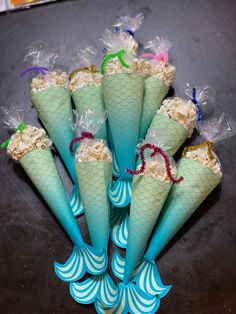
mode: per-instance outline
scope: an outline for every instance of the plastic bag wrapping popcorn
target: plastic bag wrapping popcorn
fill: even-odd
[[[57,171],[51,151],[52,142],[48,137],[44,129],[34,127],[23,122],[23,110],[18,106],[13,105],[8,108],[6,107],[2,108],[4,116],[3,121],[9,130],[15,130],[15,133],[1,144],[1,148],[7,148],[7,153],[12,159],[20,164],[49,207],[52,211],[75,246],[72,255],[64,265],[57,263],[54,264],[56,274],[64,281],[75,281],[83,277],[86,272],[97,275],[103,272],[107,265],[106,255],[104,251],[98,252],[90,246],[84,243],[81,233],[71,209],[70,203],[65,190],[61,179]]]

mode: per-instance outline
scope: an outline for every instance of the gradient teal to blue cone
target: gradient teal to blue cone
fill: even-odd
[[[89,161],[87,162],[76,162],[75,165],[76,172],[78,179],[80,191],[81,198],[85,209],[85,214],[91,240],[92,244],[97,250],[101,251],[105,250],[106,253],[108,253],[108,246],[110,227],[110,204],[107,191],[109,186],[111,185],[112,175],[112,162],[106,161]]]
[[[58,173],[50,149],[37,149],[28,153],[19,160],[21,165],[48,205],[61,224],[71,240],[75,245],[80,246],[83,242],[82,236],[78,226],[75,218],[71,210],[70,204],[64,186]]]
[[[74,155],[70,152],[69,147],[71,141],[74,136],[74,132],[72,128],[73,120],[71,98],[70,92],[67,88],[63,87],[52,87],[39,91],[32,95],[32,102],[38,113],[39,118],[44,126],[53,142],[61,157],[74,183],[77,184],[77,181],[74,166]]]
[[[153,179],[144,175],[134,176],[133,183],[133,188],[131,205],[130,210],[130,217],[128,231],[128,238],[125,261],[124,275],[123,280],[124,284],[128,284],[131,280],[136,267],[142,258],[149,238],[169,192],[172,183]]]
[[[106,73],[102,79],[102,90],[104,98],[105,106],[107,110],[109,123],[117,161],[120,173],[122,179],[131,180],[131,176],[126,172],[126,168],[135,169],[136,152],[136,147],[138,142],[140,122],[142,110],[142,106],[144,90],[144,78],[135,74],[119,73],[118,74],[106,75]]]
[[[103,101],[102,90],[101,86],[85,86],[80,88],[79,88],[72,92],[72,97],[77,111],[79,115],[83,114],[85,110],[92,109],[93,109],[99,114],[103,114],[105,110],[105,106]],[[106,141],[108,143],[107,127],[106,123],[104,123],[95,135],[95,138],[102,139]]]
[[[205,199],[220,182],[221,178],[210,169],[198,162],[187,158],[182,158],[178,167],[178,176],[183,176],[184,180],[179,184],[173,185],[156,226],[155,231],[151,239],[151,241],[145,254],[145,258],[149,260],[153,260],[157,258],[160,253],[174,236],[181,228],[190,217]]]

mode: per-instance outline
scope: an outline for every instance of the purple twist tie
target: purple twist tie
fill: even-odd
[[[49,71],[48,68],[44,67],[36,66],[32,66],[34,67],[30,67],[26,69],[20,73],[20,77],[21,77],[27,74],[28,73],[32,72],[37,71],[42,75],[46,75],[46,72]]]

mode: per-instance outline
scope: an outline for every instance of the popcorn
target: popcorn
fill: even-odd
[[[148,63],[150,63],[150,76],[154,77],[164,82],[168,87],[171,86],[174,80],[176,73],[176,68],[172,65],[163,61],[158,62],[152,61]]]
[[[136,54],[139,47],[138,43],[136,41],[133,37],[126,33],[124,32],[123,32],[119,33],[119,34],[123,41],[125,41],[126,45],[125,47],[127,49],[125,50],[133,54]]]
[[[101,84],[101,80],[102,76],[100,72],[91,72],[88,70],[82,70],[75,73],[75,74],[70,81],[69,86],[70,90],[73,91],[74,91],[85,86],[100,86]]]
[[[75,157],[76,162],[82,162],[99,161],[103,161],[112,162],[112,158],[111,153],[104,140],[96,140],[84,139],[79,145],[79,146],[76,152]]]
[[[151,159],[146,161],[146,167],[142,175],[144,175],[153,178],[153,179],[168,182],[170,182],[170,180],[168,176],[167,176],[165,163],[161,160],[156,158],[157,159]],[[174,177],[176,173],[176,169],[175,167],[171,167],[171,171],[173,175]],[[138,168],[139,168],[142,166],[140,165]]]
[[[191,151],[187,151],[185,157],[197,161],[201,163],[212,170],[214,173],[220,177],[222,177],[221,165],[216,155],[212,152],[215,158],[213,159],[210,158],[206,147],[202,147],[204,148],[198,148],[195,150]]]
[[[141,76],[146,77],[149,75],[150,71],[150,63],[142,59],[134,58],[129,63],[129,68],[124,67],[116,57],[109,62],[107,64],[105,68],[105,73],[108,74],[125,73],[136,74]]]
[[[46,75],[40,75],[32,79],[31,86],[31,93],[34,94],[44,89],[46,89],[52,87],[63,87],[68,88],[68,77],[66,72],[59,72],[54,71],[50,72],[47,72]]]
[[[192,102],[191,100],[187,101],[182,99],[178,97],[173,97],[175,98],[167,98],[167,99],[163,101],[163,104],[157,112],[176,121],[184,127],[188,132],[188,137],[190,137],[191,136],[196,125],[196,123],[197,111],[195,106]]]
[[[27,124],[26,128],[21,131],[18,131],[14,134],[13,134],[7,147],[7,153],[13,160],[18,161],[19,161],[21,157],[22,157],[31,151],[35,150],[36,149],[44,149],[49,148],[52,146],[52,142],[48,137],[44,129],[40,129]]]

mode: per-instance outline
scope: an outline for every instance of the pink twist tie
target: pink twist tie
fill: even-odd
[[[168,63],[169,59],[168,52],[166,49],[165,51],[161,52],[160,53],[155,55],[156,54],[149,53],[145,53],[141,55],[140,54],[140,58],[144,58],[153,60],[157,62],[164,61],[166,63]]]

